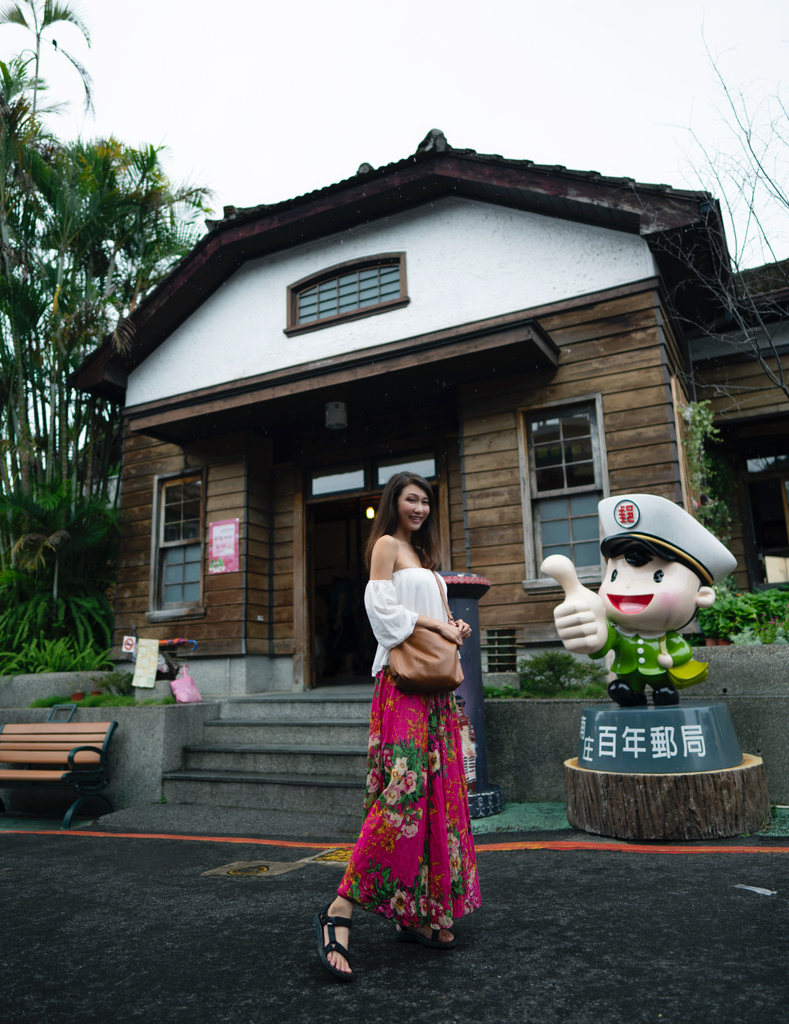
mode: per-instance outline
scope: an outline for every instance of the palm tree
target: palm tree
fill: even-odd
[[[18,489],[0,498],[0,543],[4,543],[10,557],[0,572],[0,644],[18,646],[43,633],[49,638],[74,637],[82,647],[92,641],[109,647],[112,612],[106,593],[113,580],[117,545],[119,514],[99,498],[76,496],[70,485],[62,483],[56,486],[40,485],[29,491]]]
[[[41,325],[42,340],[37,364],[49,382],[39,399],[40,421],[35,428],[42,441],[47,482],[71,479],[87,494],[104,489],[113,452],[111,441],[119,425],[118,413],[104,403],[76,401],[64,383],[86,355],[109,333],[121,345],[126,319],[139,301],[198,240],[195,218],[204,212],[205,190],[172,184],[161,169],[160,151],[154,147],[132,148],[111,139],[62,146],[53,154],[48,171],[38,182],[43,205],[38,253],[38,279],[47,290],[51,300]]]
[[[38,91],[44,87],[40,74],[41,49],[44,33],[59,23],[70,23],[76,26],[90,47],[90,34],[75,5],[68,1],[59,3],[51,0],[19,0],[0,9],[0,24],[18,24],[33,33],[35,40],[35,49],[31,51],[34,64],[32,114],[36,115]],[[92,109],[91,78],[85,67],[72,55],[52,38],[52,46],[67,59],[77,71],[82,81],[85,92],[85,109]]]
[[[44,165],[41,148],[47,138],[33,114],[27,96],[30,86],[24,61],[18,58],[8,64],[0,63],[0,346],[3,350],[0,362],[0,396],[3,402],[0,412],[0,424],[7,442],[13,440],[12,465],[23,481],[27,482],[31,458],[30,437],[28,428],[26,371],[30,368],[27,349],[31,326],[39,317],[35,278],[31,265],[31,255],[34,250],[38,210],[36,183]]]

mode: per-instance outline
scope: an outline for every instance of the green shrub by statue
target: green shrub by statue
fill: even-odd
[[[568,652],[550,649],[519,660],[518,665],[519,686],[483,686],[485,698],[549,698],[594,699],[606,696],[606,672],[602,667],[577,658]]]
[[[716,588],[717,594],[715,602],[710,608],[698,610],[696,617],[697,624],[705,637],[729,641],[737,645],[784,643],[789,641],[789,590],[769,589],[750,592],[738,592],[727,578]]]

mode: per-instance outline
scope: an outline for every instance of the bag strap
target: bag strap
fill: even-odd
[[[433,572],[440,594],[447,616],[447,622],[454,622],[454,618],[449,608],[444,589],[441,583],[441,580],[437,572],[434,569]]]

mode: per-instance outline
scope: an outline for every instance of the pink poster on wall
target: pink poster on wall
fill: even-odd
[[[209,563],[208,570],[209,574],[232,572],[239,571],[239,518],[229,520],[217,521],[209,523]]]

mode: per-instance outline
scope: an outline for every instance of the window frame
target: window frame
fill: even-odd
[[[434,460],[434,474],[425,478],[435,490],[442,473],[441,454],[436,447],[429,449],[420,449],[416,451],[409,451],[401,457],[397,455],[375,456],[342,463],[330,462],[310,466],[305,469],[304,499],[310,503],[336,500],[349,497],[381,496],[386,484],[378,484],[378,472],[383,462],[394,459],[405,466],[410,461],[428,457]],[[364,480],[363,487],[344,490],[330,491],[320,494],[313,494],[313,477],[317,474],[326,475],[339,474],[345,471],[356,469],[363,470]]]
[[[588,493],[593,490],[600,495],[600,500],[609,496],[610,490],[603,415],[602,394],[596,393],[565,400],[534,404],[517,409],[519,460],[523,525],[525,576],[522,582],[523,590],[536,590],[556,588],[558,583],[554,579],[539,575],[539,566],[542,561],[542,544],[535,530],[534,504],[542,496],[537,492],[533,460],[530,455],[528,435],[528,420],[536,414],[554,412],[559,415],[565,415],[574,409],[592,411],[594,419],[591,433],[595,481],[595,488],[564,490],[544,497],[557,496],[561,494]],[[594,584],[602,582],[604,571],[604,560],[601,553],[599,566],[593,567],[578,568],[578,579],[585,584]]]
[[[315,274],[309,275],[289,285],[287,289],[285,335],[291,337],[312,331],[386,312],[406,306],[410,301],[407,291],[406,267],[405,252],[388,252],[343,262],[326,268]],[[400,296],[395,299],[304,323],[298,322],[298,300],[300,294],[310,288],[318,286],[330,280],[351,272],[395,265],[399,267],[400,277]]]
[[[148,621],[155,622],[188,617],[201,617],[205,615],[204,596],[205,574],[205,544],[206,476],[204,471],[178,472],[154,476],[151,527],[150,582],[149,591],[149,609],[146,615]],[[199,540],[168,542],[163,541],[164,525],[164,492],[167,487],[178,482],[200,481]],[[172,547],[198,546],[200,553],[200,578],[199,585],[200,595],[198,601],[169,605],[164,604],[162,587],[163,553]]]

